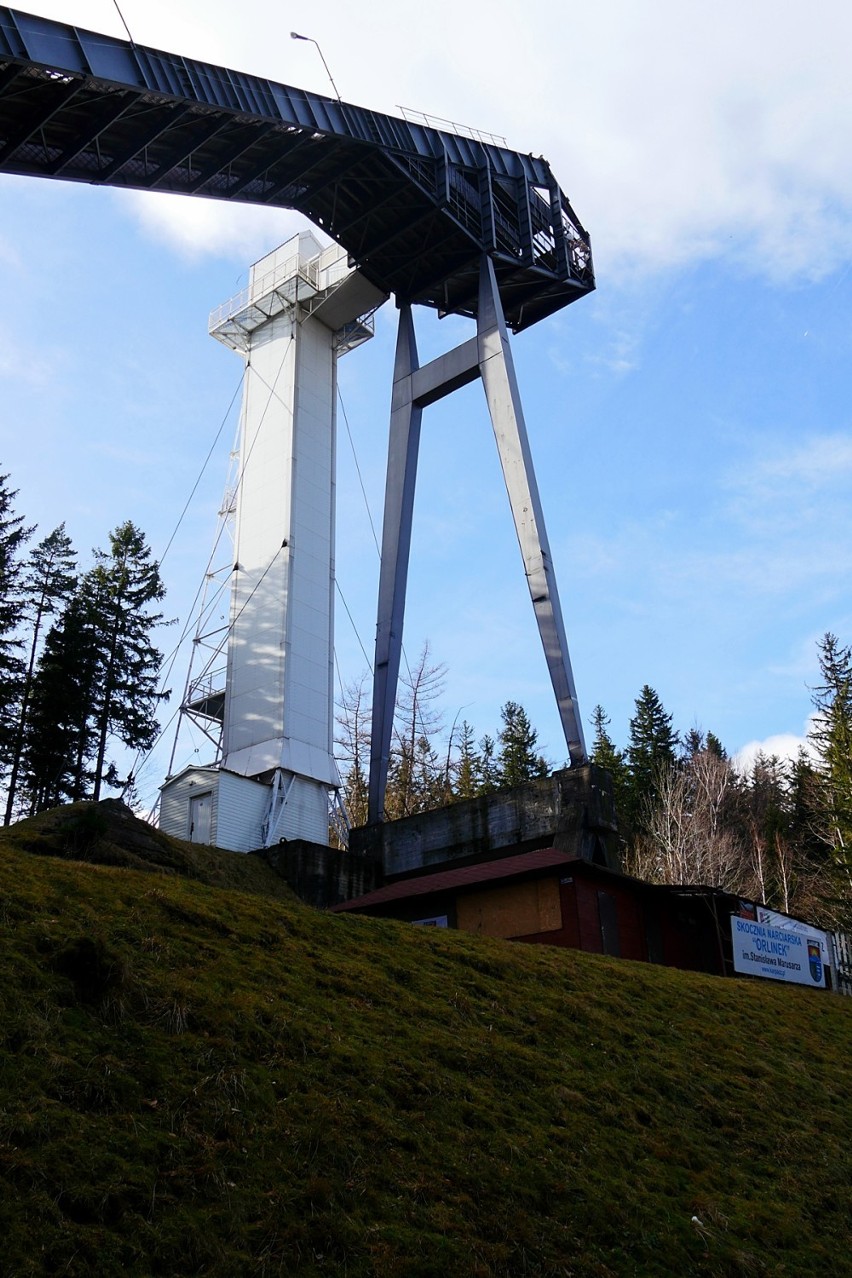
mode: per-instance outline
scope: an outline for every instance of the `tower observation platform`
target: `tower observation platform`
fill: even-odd
[[[0,7],[0,172],[136,189],[156,190],[298,210],[346,249],[350,262],[375,288],[405,304],[425,304],[444,314],[478,315],[481,255],[491,257],[505,321],[517,333],[595,288],[589,238],[543,158],[224,68]]]

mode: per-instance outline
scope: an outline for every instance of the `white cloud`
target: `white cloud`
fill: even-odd
[[[605,338],[600,354],[586,356],[587,363],[593,372],[603,369],[610,374],[621,376],[634,371],[638,366],[638,351],[641,344],[641,331],[629,331],[625,329],[615,329]]]
[[[783,761],[795,761],[803,749],[810,758],[814,757],[806,735],[801,736],[791,733],[779,733],[760,740],[750,741],[737,752],[733,759],[733,763],[738,772],[743,775],[750,773],[759,755],[769,758],[776,757]]]
[[[758,594],[789,594],[799,586],[813,587],[821,581],[830,589],[840,586],[852,569],[852,548],[847,537],[849,488],[852,477],[852,438],[841,433],[815,434],[802,443],[751,437],[752,456],[734,466],[720,479],[720,510],[727,532],[723,545],[701,557],[701,573],[706,580],[726,580]]]
[[[311,225],[300,214],[287,210],[233,204],[221,201],[203,200],[165,193],[121,192],[117,200],[125,210],[129,207],[147,235],[166,244],[184,258],[193,261],[206,256],[228,257],[245,264],[255,261],[289,238]]]
[[[852,104],[841,48],[848,39],[850,16],[847,8],[832,4],[804,32],[795,9],[758,0],[745,7],[724,1],[710,7],[674,0],[649,6],[636,4],[588,6],[580,21],[597,56],[583,61],[572,78],[577,109],[571,130],[574,174],[572,186],[592,228],[600,260],[666,265],[721,252],[737,254],[749,265],[777,278],[820,274],[849,252],[852,180],[841,158],[852,135]]]
[[[0,378],[11,382],[17,381],[35,388],[52,388],[58,394],[69,365],[70,357],[68,352],[61,347],[48,343],[37,346],[21,341],[13,331],[11,324],[1,321],[0,326]]]
[[[852,475],[852,436],[845,434],[813,435],[804,444],[781,451],[758,462],[754,469],[752,479],[779,487],[786,481],[816,489],[837,483],[847,486]]]

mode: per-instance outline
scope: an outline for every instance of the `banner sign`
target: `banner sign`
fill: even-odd
[[[826,965],[819,936],[814,928],[812,934],[736,916],[731,916],[734,969],[739,973],[820,987],[826,987]]]
[[[831,949],[828,934],[824,931],[812,925],[783,914],[771,910],[764,906],[756,906],[756,918],[759,923],[767,924],[771,926],[794,931],[807,935],[810,940],[818,939],[821,947],[823,963],[831,965]]]

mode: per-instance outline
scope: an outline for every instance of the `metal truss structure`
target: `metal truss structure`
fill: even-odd
[[[380,290],[407,304],[422,303],[445,313],[477,315],[480,260],[483,251],[491,256],[503,311],[515,333],[572,302],[595,288],[589,239],[546,161],[487,141],[376,112],[331,98],[0,7],[0,171],[146,190],[160,190],[299,210],[346,249],[352,264]]]

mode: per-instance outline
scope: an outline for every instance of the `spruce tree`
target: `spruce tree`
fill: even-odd
[[[610,720],[600,704],[593,709],[592,722],[594,734],[591,756],[591,762],[607,771],[612,781],[614,802],[620,831],[623,839],[629,834],[627,805],[628,789],[628,778],[624,752],[616,747],[607,730]]]
[[[694,726],[686,732],[681,743],[682,749],[682,755],[684,759],[691,759],[705,748],[705,744],[704,735],[700,728]]]
[[[706,752],[718,759],[723,761],[728,759],[727,752],[718,737],[711,730],[705,734],[699,727],[694,726],[685,733],[681,741],[681,756],[683,760],[688,761],[702,752]]]
[[[447,785],[446,769],[442,768],[439,754],[427,736],[419,735],[415,743],[412,772],[412,792],[411,811],[425,811],[442,806],[450,800]]]
[[[111,736],[130,749],[146,749],[151,747],[159,729],[155,716],[157,703],[166,696],[156,691],[162,657],[151,641],[151,631],[163,622],[162,614],[150,611],[150,606],[163,599],[165,590],[143,533],[128,520],[109,535],[109,552],[96,551],[96,565],[87,576],[85,586],[93,624],[98,661],[97,677],[93,688],[94,768],[93,800],[98,801],[106,770],[106,748]]]
[[[804,748],[800,747],[797,757],[789,764],[789,775],[791,830],[804,860],[812,872],[816,873],[825,865],[827,854],[826,844],[820,836],[820,813],[823,794],[822,777],[812,758]]]
[[[80,591],[70,601],[48,632],[33,678],[22,756],[22,780],[31,813],[69,801],[75,801],[86,797],[91,779],[90,769],[93,749],[91,718],[97,659],[91,618],[84,593]]]
[[[394,820],[413,814],[416,810],[414,788],[414,746],[406,739],[398,737],[392,744],[388,764],[388,771],[385,798],[385,819]]]
[[[635,703],[636,712],[629,722],[629,740],[626,752],[629,772],[628,805],[628,816],[632,828],[637,829],[642,825],[645,813],[656,800],[660,774],[675,764],[678,737],[672,728],[672,716],[666,712],[656,691],[646,683]]]
[[[789,892],[779,891],[779,867],[783,872],[785,884],[788,877],[785,852],[792,847],[790,836],[790,795],[787,766],[777,755],[766,755],[761,750],[756,757],[741,797],[747,843],[750,850],[754,882],[749,893],[769,905],[786,910]]]
[[[0,475],[0,772],[5,771],[13,756],[17,732],[19,703],[24,682],[25,666],[22,656],[22,641],[19,634],[22,601],[23,549],[33,529],[24,526],[23,518],[15,513],[14,500],[18,491],[8,488],[9,475]]]
[[[838,901],[847,920],[852,909],[852,648],[842,645],[834,634],[826,633],[819,645],[819,660],[822,682],[813,692],[813,703],[817,711],[809,737],[816,754],[822,783],[820,788],[821,800],[822,833],[835,866]]]
[[[161,657],[153,644],[150,633],[162,623],[162,615],[151,608],[165,596],[158,565],[153,561],[143,533],[128,520],[109,535],[109,551],[95,551],[95,566],[87,572],[48,633],[31,681],[22,744],[24,786],[32,811],[70,799],[99,798],[103,784],[118,785],[116,764],[106,761],[107,744],[113,739],[131,750],[149,749],[157,735],[156,706],[166,696],[156,691]],[[72,551],[61,527],[39,547],[33,580],[41,583],[32,650],[34,654],[42,621],[66,593],[71,582]]]
[[[454,771],[455,775],[454,794],[457,799],[469,799],[481,793],[482,777],[482,759],[475,742],[474,730],[470,723],[465,720],[461,726],[459,752]]]
[[[57,614],[67,602],[76,585],[76,556],[63,523],[44,539],[33,549],[24,574],[25,604],[30,628],[27,660],[13,750],[4,821],[8,826],[14,811],[37,658],[43,625],[47,618]]]
[[[479,742],[480,762],[480,779],[479,794],[490,794],[499,789],[501,782],[501,775],[497,756],[496,743],[493,737],[486,733]]]
[[[547,776],[549,771],[547,761],[535,750],[538,734],[532,726],[525,710],[520,704],[510,700],[505,703],[501,711],[503,725],[499,734],[499,772],[501,788],[510,788],[536,778]]]

